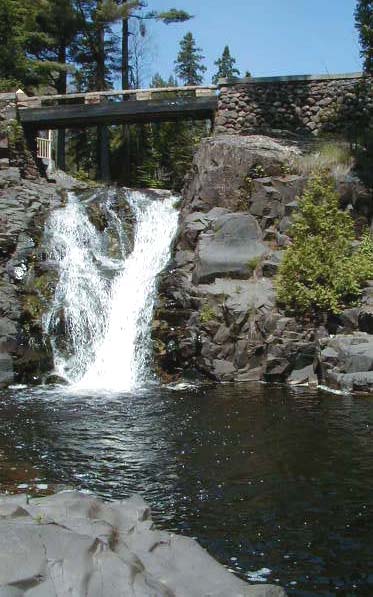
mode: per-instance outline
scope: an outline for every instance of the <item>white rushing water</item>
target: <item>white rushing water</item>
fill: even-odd
[[[108,256],[104,233],[99,233],[89,220],[85,206],[71,193],[67,206],[54,212],[49,221],[46,232],[46,238],[50,260],[58,262],[59,279],[52,306],[45,321],[45,328],[52,341],[56,373],[65,378],[78,389],[129,391],[142,384],[149,378],[150,340],[151,322],[156,291],[156,276],[166,265],[170,257],[170,248],[177,224],[177,212],[173,205],[176,198],[155,199],[148,195],[137,191],[128,191],[128,201],[134,213],[136,222],[133,251],[126,255],[125,242],[120,241],[120,259],[113,259]],[[108,203],[107,212],[110,225],[118,227],[118,218]],[[118,230],[118,239],[122,238]]]

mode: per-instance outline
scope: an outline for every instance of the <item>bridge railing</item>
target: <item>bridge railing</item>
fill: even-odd
[[[52,141],[51,131],[48,132],[48,138],[42,137],[36,137],[37,147],[37,157],[46,160],[51,161],[52,157]]]
[[[37,96],[30,97],[20,90],[17,93],[17,103],[19,108],[35,108],[49,105],[77,103],[88,104],[95,104],[104,101],[113,101],[136,100],[141,101],[157,99],[173,99],[173,97],[181,97],[185,96],[192,97],[205,97],[215,95],[218,87],[214,85],[208,86],[192,86],[138,89],[97,91]]]

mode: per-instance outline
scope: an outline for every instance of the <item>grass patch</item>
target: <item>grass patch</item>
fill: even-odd
[[[355,163],[353,155],[349,144],[341,141],[324,142],[316,146],[314,150],[295,159],[292,165],[292,169],[299,174],[306,176],[310,176],[315,172],[328,172],[334,178],[340,178],[349,174],[353,168]]]

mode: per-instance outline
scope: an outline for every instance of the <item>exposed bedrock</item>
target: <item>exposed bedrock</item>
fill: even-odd
[[[269,585],[248,585],[228,571],[199,546],[195,540],[155,529],[152,522],[149,509],[141,497],[135,497],[119,502],[106,503],[92,496],[69,490],[49,497],[28,500],[25,496],[0,496],[0,597],[19,597],[26,595],[37,597],[64,597],[68,595],[98,597],[282,597],[286,594],[280,587]]]
[[[160,276],[158,301],[153,324],[153,335],[156,368],[165,380],[196,373],[220,381],[264,381],[316,384],[321,377],[319,360],[320,340],[329,337],[329,333],[345,333],[360,329],[370,333],[373,329],[373,308],[366,300],[360,309],[348,309],[324,327],[286,316],[276,305],[274,278],[290,240],[287,233],[306,181],[305,177],[289,173],[289,166],[303,149],[293,141],[280,141],[262,136],[239,137],[222,135],[202,141],[184,190],[177,236],[174,243],[172,264]],[[371,196],[356,178],[349,176],[338,181],[342,206],[355,214],[359,222],[371,224],[372,208]]]

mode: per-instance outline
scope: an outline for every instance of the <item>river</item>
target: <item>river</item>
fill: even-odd
[[[284,586],[290,595],[305,596],[317,595],[372,596],[373,589],[373,399],[333,395],[318,391],[261,385],[209,385],[175,391],[152,383],[132,393],[73,390],[59,386],[3,390],[0,405],[0,489],[41,495],[62,486],[86,489],[108,499],[119,499],[139,492],[152,507],[156,525],[194,537],[217,559],[248,581],[267,581]]]

